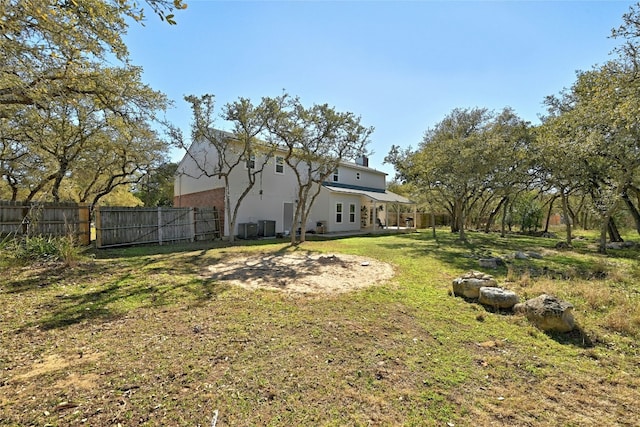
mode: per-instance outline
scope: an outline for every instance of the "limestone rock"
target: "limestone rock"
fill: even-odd
[[[633,248],[635,245],[635,243],[631,241],[625,241],[623,242],[610,242],[606,244],[606,248],[608,249],[621,250],[619,249]]]
[[[479,290],[479,303],[496,308],[509,309],[519,302],[519,297],[515,292],[496,287],[481,287]]]
[[[476,271],[470,271],[462,276],[453,280],[453,295],[476,299],[479,298],[479,291],[481,287],[489,287],[497,285],[496,280],[490,275]]]
[[[488,268],[495,269],[499,266],[504,265],[504,261],[501,258],[495,257],[491,258],[482,258],[478,260],[479,266],[482,268]]]
[[[560,300],[554,296],[543,294],[536,298],[532,299],[520,304],[516,304],[513,308],[515,312],[524,314],[530,322],[540,329],[546,331],[569,332],[575,327],[575,323],[572,312],[573,305],[567,302]]]
[[[519,251],[518,251],[514,253],[514,258],[517,259],[525,260],[529,258],[529,257],[526,253]]]

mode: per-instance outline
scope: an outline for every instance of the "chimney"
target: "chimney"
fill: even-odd
[[[368,157],[364,155],[362,155],[356,159],[355,162],[356,164],[364,167],[368,167]]]

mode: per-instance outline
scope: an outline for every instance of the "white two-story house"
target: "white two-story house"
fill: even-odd
[[[178,165],[174,186],[174,207],[216,207],[220,213],[224,212],[224,235],[246,235],[249,229],[262,236],[281,234],[286,235],[304,226],[307,231],[321,233],[356,232],[382,232],[390,222],[396,224],[395,229],[414,227],[413,223],[400,221],[398,205],[405,205],[405,209],[415,213],[416,204],[405,197],[386,190],[386,173],[368,167],[368,159],[363,156],[354,163],[343,162],[322,185],[320,192],[313,206],[306,224],[292,225],[297,194],[297,181],[294,173],[284,160],[285,153],[277,151],[267,158],[257,154],[248,161],[236,166],[230,176],[229,193],[233,206],[248,182],[247,168],[254,167],[266,161],[266,165],[261,173],[257,175],[254,186],[241,203],[238,213],[236,230],[229,230],[225,207],[225,187],[224,180],[211,176],[217,164],[217,149],[207,142],[194,142]],[[202,174],[203,167],[211,173]]]

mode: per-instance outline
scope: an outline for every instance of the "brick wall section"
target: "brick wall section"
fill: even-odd
[[[219,211],[221,229],[224,230],[224,199],[225,191],[224,187],[204,191],[186,194],[179,196],[174,196],[174,200],[173,207],[214,207]]]

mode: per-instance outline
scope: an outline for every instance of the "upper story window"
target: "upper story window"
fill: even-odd
[[[332,176],[332,181],[334,182],[338,182],[339,180],[339,173],[337,168],[333,173]]]
[[[276,156],[275,159],[275,173],[278,174],[284,174],[284,167],[285,163],[284,158],[283,156]]]
[[[251,154],[248,159],[245,165],[245,168],[250,169],[255,169],[255,164],[256,158],[255,154]]]

